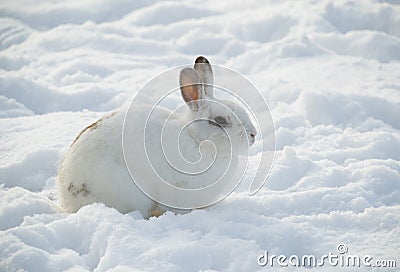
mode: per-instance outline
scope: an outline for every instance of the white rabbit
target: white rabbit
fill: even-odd
[[[235,167],[240,150],[254,143],[256,131],[246,111],[240,106],[232,101],[220,100],[213,96],[213,74],[211,66],[206,58],[200,56],[196,59],[194,68],[185,68],[181,70],[179,80],[182,97],[188,106],[185,114],[173,113],[160,107],[155,112],[152,120],[146,128],[146,133],[154,137],[149,137],[147,156],[155,158],[154,170],[168,182],[175,186],[182,188],[198,188],[206,186],[214,182],[217,176],[226,175],[225,169],[229,166]],[[84,129],[75,140],[66,154],[59,168],[58,177],[58,188],[63,209],[67,212],[74,212],[85,205],[97,202],[103,202],[108,206],[113,207],[124,213],[134,210],[140,211],[145,218],[162,214],[168,208],[152,200],[141,191],[132,180],[125,163],[124,158],[122,140],[122,134],[125,117],[132,121],[146,118],[140,114],[131,115],[127,114],[127,108],[123,108],[106,116]],[[188,172],[199,171],[198,175],[188,175],[175,169],[171,164],[179,164],[180,155],[169,149],[178,139],[172,136],[186,124],[190,124],[179,136],[179,147],[186,160],[195,162],[201,159],[199,164],[188,164],[193,167]],[[133,145],[144,144],[134,140],[143,137],[143,132],[134,128],[125,127]],[[129,154],[139,170],[144,169],[141,165],[145,159],[136,154]],[[162,145],[159,140],[162,130],[168,135]],[[205,166],[211,165],[216,170],[202,172]],[[145,112],[154,105],[144,105],[139,106]],[[169,121],[164,129],[162,121],[169,117]],[[169,161],[164,159],[162,152],[169,154]],[[206,145],[206,141],[210,141],[215,145]],[[147,176],[145,172],[141,176]]]

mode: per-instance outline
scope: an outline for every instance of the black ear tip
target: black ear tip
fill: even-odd
[[[207,60],[208,59],[202,56],[199,56],[195,61],[195,63],[209,63],[209,61]]]

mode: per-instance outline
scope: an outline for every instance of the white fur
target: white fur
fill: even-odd
[[[103,202],[108,206],[113,207],[124,213],[134,210],[138,210],[147,218],[153,215],[158,215],[165,211],[166,207],[161,206],[143,194],[133,182],[125,165],[122,147],[122,133],[124,118],[128,108],[124,108],[104,117],[84,130],[72,144],[59,168],[58,178],[59,192],[63,208],[68,212],[74,212],[83,206],[95,202]],[[235,164],[239,154],[232,154],[228,153],[230,142],[223,130],[219,127],[206,121],[194,122],[182,133],[182,152],[187,160],[198,161],[201,149],[202,160],[199,169],[214,159],[214,150],[212,146],[203,142],[207,140],[213,141],[217,150],[214,166],[217,170],[188,178],[170,167],[166,161],[162,159],[160,143],[156,141],[161,133],[162,124],[155,121],[149,123],[147,134],[156,136],[149,139],[155,141],[149,145],[149,155],[160,159],[156,161],[155,170],[169,182],[176,186],[184,188],[197,188],[208,185],[215,180],[215,175],[222,175],[227,163]],[[225,129],[231,137],[233,144],[239,148],[246,146],[248,142],[253,143],[256,132],[245,110],[233,102],[218,100],[212,96],[212,89],[208,86],[198,87],[199,97],[209,101],[188,101],[188,112],[184,114],[173,114],[172,120],[165,129],[172,132],[191,120],[202,118],[214,120],[215,116],[224,116],[230,123]],[[211,67],[206,59],[202,57],[201,61],[205,66],[200,65],[196,62],[195,68],[187,71],[193,77],[200,77],[201,82],[213,83]],[[134,141],[143,136],[143,131],[132,129],[128,133],[132,140],[132,144],[137,144],[141,141]],[[171,113],[164,109],[158,109],[155,113],[160,115],[154,120],[162,120]],[[141,114],[133,116],[128,114],[126,118],[144,118]],[[142,105],[144,112],[148,112],[149,105]],[[138,164],[142,163],[143,158],[136,158]],[[171,137],[168,141],[177,141]],[[181,71],[181,78],[186,75]],[[183,93],[187,90],[181,87]],[[191,104],[196,102],[196,108]]]

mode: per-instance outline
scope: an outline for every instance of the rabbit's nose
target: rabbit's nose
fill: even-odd
[[[254,144],[255,140],[255,135],[257,134],[253,133],[249,133],[249,138],[250,142],[249,140],[250,144],[250,145]]]

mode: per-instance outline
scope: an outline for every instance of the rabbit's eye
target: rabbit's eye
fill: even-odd
[[[216,117],[215,117],[213,121],[210,121],[210,123],[211,123],[218,126],[227,126],[228,124],[227,119],[222,116],[218,116]]]

